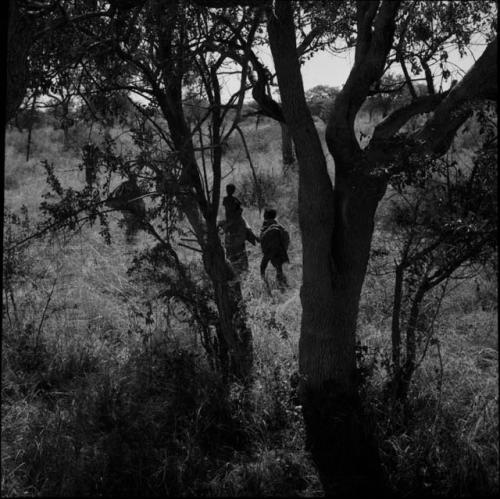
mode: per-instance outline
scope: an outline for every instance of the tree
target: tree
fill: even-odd
[[[330,87],[326,85],[317,85],[306,92],[305,96],[312,115],[317,116],[327,123],[328,119],[328,112],[333,106],[335,98],[339,91],[339,90],[334,87]]]
[[[96,17],[106,16],[108,12],[97,9],[99,3],[92,0],[82,0],[74,5],[70,16],[66,9],[56,0],[49,0],[42,2],[35,0],[9,0],[8,7],[7,56],[5,76],[7,103],[4,119],[6,124],[14,117],[25,96],[28,88],[42,95],[52,84],[58,73],[81,58],[85,54],[72,52],[69,48],[75,45],[73,38],[75,33],[61,28],[67,27],[73,23],[84,23],[89,19]]]
[[[241,2],[255,7],[253,14],[249,11],[249,33],[252,33],[252,37],[245,37],[243,32],[232,21],[231,16],[227,16],[227,11],[222,11],[220,19],[231,31],[235,37],[222,46],[221,50],[239,64],[244,72],[248,72],[251,85],[252,95],[258,106],[258,110],[250,113],[269,117],[279,122],[282,136],[282,158],[285,168],[296,160],[290,133],[279,102],[273,97],[273,92],[275,76],[260,60],[255,49],[260,46],[267,43],[261,25],[266,19],[265,2]],[[297,55],[301,64],[329,42],[327,26],[323,18],[310,15],[315,11],[307,8],[298,10],[294,20],[297,36],[300,41],[297,47]],[[210,0],[205,2],[200,1],[196,2],[210,7],[219,6],[224,6],[224,2]],[[234,2],[226,2],[230,5]]]
[[[397,246],[397,262],[386,262],[385,266],[394,266],[394,292],[391,328],[392,358],[390,369],[389,393],[394,401],[405,403],[414,372],[424,358],[430,343],[436,343],[440,340],[434,333],[434,322],[438,317],[440,306],[450,280],[469,277],[493,260],[497,247],[497,180],[496,125],[489,120],[484,109],[477,109],[474,119],[482,123],[478,128],[483,132],[475,137],[479,145],[471,163],[462,160],[459,155],[450,153],[427,163],[423,162],[419,168],[393,177],[390,182],[398,195],[394,203],[390,222],[391,247]],[[383,256],[384,250],[378,253]]]
[[[74,76],[65,71],[55,77],[57,80],[51,89],[50,87],[45,95],[50,98],[45,107],[51,107],[53,114],[56,118],[60,127],[63,131],[64,143],[63,141],[64,148],[68,148],[69,142],[69,130],[74,124],[74,119],[70,116],[73,102],[77,94],[74,89],[79,86],[74,80],[78,81]]]
[[[307,433],[307,444],[317,465],[326,494],[369,492],[380,486],[380,468],[371,430],[366,423],[357,389],[355,343],[358,306],[370,251],[375,211],[390,178],[402,169],[412,170],[424,154],[439,155],[445,152],[457,130],[470,117],[472,100],[496,99],[496,38],[491,40],[486,50],[466,76],[448,92],[429,93],[396,110],[377,126],[368,147],[361,149],[354,132],[354,118],[371,91],[397,57],[390,53],[394,47],[405,47],[405,59],[421,51],[422,37],[406,38],[406,34],[415,32],[407,27],[422,23],[422,17],[413,18],[415,4],[448,28],[459,45],[474,28],[468,20],[471,12],[478,13],[478,4],[459,5],[455,2],[429,4],[425,2],[408,3],[371,1],[356,3],[354,21],[357,27],[354,65],[346,82],[336,99],[326,130],[326,142],[335,162],[335,186],[331,185],[319,139],[305,99],[296,47],[293,7],[290,2],[277,2],[268,13],[268,33],[280,90],[283,114],[294,139],[299,166],[299,218],[303,248],[303,282],[301,290],[302,316],[299,358],[303,407]],[[433,115],[419,132],[416,139],[397,135],[402,126],[415,115],[432,111]],[[481,2],[483,17],[490,19],[495,5]],[[342,4],[336,3],[335,8],[340,9]],[[434,53],[442,46],[437,44]]]
[[[400,107],[405,104],[409,103],[411,99],[408,91],[406,82],[404,78],[398,77],[391,73],[383,76],[374,89],[370,92],[370,96],[361,108],[369,113],[369,119],[372,120],[375,111],[378,111],[383,119],[388,115],[391,110]]]
[[[495,6],[492,2],[421,2],[379,1],[302,3],[246,1],[243,10],[251,19],[244,22],[237,7],[220,15],[220,8],[241,2],[197,1],[192,4],[152,1],[145,2],[117,1],[94,18],[95,24],[82,31],[89,44],[80,44],[93,54],[101,82],[144,94],[161,111],[171,134],[164,139],[176,156],[176,170],[157,170],[160,191],[173,193],[190,224],[202,250],[205,268],[213,283],[224,338],[233,354],[233,361],[243,375],[248,374],[251,348],[250,334],[240,310],[241,294],[226,261],[216,230],[216,216],[220,194],[220,163],[222,142],[221,125],[225,113],[235,102],[242,103],[242,92],[226,106],[220,100],[217,72],[228,56],[241,64],[243,90],[249,65],[256,73],[252,94],[267,115],[286,123],[294,141],[299,167],[299,219],[303,248],[302,319],[299,349],[300,387],[308,443],[327,494],[370,492],[380,486],[381,469],[372,431],[364,415],[356,375],[356,325],[360,295],[367,268],[376,209],[391,178],[422,163],[422,157],[443,155],[459,127],[470,117],[475,100],[496,99],[496,39],[491,21]],[[355,47],[354,65],[330,112],[325,139],[335,162],[335,186],[330,181],[321,143],[307,105],[300,70],[304,47],[325,33],[325,22],[313,26],[314,19],[326,19],[333,28],[332,43],[341,38]],[[412,102],[393,111],[376,128],[368,146],[361,149],[354,131],[355,116],[391,66],[400,64]],[[211,106],[206,115],[211,144],[201,149],[210,153],[213,182],[208,188],[196,158],[192,127],[188,127],[182,107],[182,85],[197,74]],[[444,46],[451,43],[463,50],[477,29],[483,30],[490,44],[466,76],[449,91],[437,90],[431,68],[437,64],[444,78],[450,77]],[[281,97],[280,106],[266,89],[269,79],[251,50],[264,13]],[[401,133],[401,128],[415,115],[433,112],[431,116],[413,137]],[[420,96],[415,91],[411,74],[425,73],[428,94]],[[299,13],[307,10],[311,29],[307,34],[298,29]],[[228,132],[236,130],[239,112]],[[187,39],[195,40],[193,47],[186,43]],[[103,41],[101,33],[110,33]]]
[[[163,159],[159,153],[148,166],[142,161],[143,174],[153,175],[157,194],[173,198],[189,223],[202,255],[204,267],[212,283],[219,319],[219,341],[223,346],[220,354],[228,357],[225,363],[240,380],[249,382],[252,365],[252,345],[251,332],[247,324],[240,283],[226,258],[217,229],[217,217],[220,200],[222,145],[238,127],[246,87],[247,71],[242,71],[240,90],[223,103],[221,96],[219,76],[228,57],[214,49],[235,35],[218,22],[217,15],[195,5],[163,2],[158,0],[139,1],[82,2],[55,2],[65,22],[60,22],[57,37],[66,39],[66,50],[58,53],[49,52],[38,64],[48,64],[58,76],[65,62],[72,61],[86,77],[81,96],[132,92],[146,100],[148,105],[136,105],[150,123],[163,149],[175,154],[175,161]],[[183,90],[184,86],[197,86],[208,106],[196,122],[188,123],[183,105]],[[235,22],[239,22],[239,33],[247,30],[245,12],[234,11],[230,14]],[[32,68],[37,62],[33,51],[26,56]],[[43,39],[39,46],[42,51],[54,41]],[[201,134],[206,141],[194,142]],[[249,31],[249,41],[254,35]]]
[[[9,0],[8,9],[8,22],[7,43],[9,48],[6,67],[6,83],[7,101],[5,120],[6,123],[13,117],[25,96],[28,77],[26,64],[27,60],[27,55],[32,43],[32,27],[29,19],[22,16],[20,9],[18,0]]]
[[[282,146],[281,148],[282,152],[282,158],[283,164],[285,168],[294,163],[295,157],[293,146],[293,142],[290,135],[288,128],[284,122],[280,122]]]

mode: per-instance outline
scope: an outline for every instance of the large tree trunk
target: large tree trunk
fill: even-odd
[[[308,444],[318,468],[326,494],[372,494],[384,485],[373,431],[365,419],[357,390],[355,352],[355,337],[360,295],[368,260],[376,208],[385,191],[388,176],[385,172],[398,160],[398,153],[392,151],[390,142],[361,151],[354,132],[354,121],[373,84],[382,76],[393,40],[400,1],[395,0],[379,2],[357,2],[357,40],[354,66],[343,89],[337,97],[326,129],[326,142],[335,162],[335,188],[332,192],[318,138],[306,105],[298,60],[291,2],[275,2],[269,12],[269,37],[281,95],[283,114],[294,140],[299,164],[299,212],[303,249],[303,285],[301,291],[303,311],[299,352],[302,394]],[[458,104],[472,94],[490,98],[496,88],[493,57],[496,53],[496,38],[475,65],[474,75],[482,74],[485,82],[472,89],[470,83],[476,81],[468,76],[443,100],[444,94],[437,99],[427,98],[383,121],[381,138],[391,138],[410,117],[418,112],[430,112],[438,106],[433,118],[422,134],[422,139],[430,143],[429,149],[436,151],[438,146],[432,140],[444,143],[440,150],[447,148],[448,140],[470,114],[469,107],[455,115]]]
[[[366,192],[367,179],[360,177],[343,178],[337,175],[334,193],[335,203],[335,220],[330,248],[332,259],[328,274],[331,290],[317,288],[313,294],[310,289],[302,294],[302,303],[304,312],[300,343],[300,371],[307,378],[304,384],[304,413],[309,447],[317,464],[326,493],[357,495],[380,489],[383,485],[383,476],[374,435],[374,429],[366,418],[358,392],[355,346],[357,321],[360,297],[368,261],[373,230],[373,218],[383,187],[374,184],[368,195],[360,196],[361,188]],[[330,299],[319,308],[320,296],[323,301],[330,294]],[[304,276],[308,271],[309,265],[304,261]]]
[[[281,144],[282,148],[282,159],[285,169],[290,165],[294,163],[295,160],[293,146],[293,141],[288,129],[288,127],[284,122],[280,122],[282,142]]]
[[[27,56],[32,43],[32,27],[25,17],[20,15],[18,3],[16,0],[9,0],[8,9],[7,55],[6,68],[6,106],[5,123],[12,119],[20,106],[25,95],[28,82]]]
[[[356,325],[361,289],[366,271],[373,228],[373,215],[384,188],[361,176],[345,177],[337,174],[335,192],[332,187],[320,141],[304,97],[304,91],[297,56],[292,11],[289,2],[278,2],[268,24],[270,43],[276,69],[285,118],[294,140],[299,166],[299,219],[303,249],[303,282],[301,290],[302,316],[299,350],[300,390],[306,427],[307,445],[318,468],[326,494],[351,494],[373,492],[380,486],[381,470],[371,430],[366,423],[357,390],[355,346]]]

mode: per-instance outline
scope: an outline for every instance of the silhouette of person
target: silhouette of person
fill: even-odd
[[[242,207],[241,203],[237,197],[233,196],[236,189],[233,183],[226,186],[226,191],[227,195],[223,199],[223,204],[225,211],[226,221],[230,222],[236,219],[242,215]]]
[[[228,184],[226,187],[227,196],[223,198],[223,205],[225,209],[225,220],[218,225],[223,227],[225,234],[225,242],[226,254],[236,272],[240,273],[248,270],[248,258],[245,244],[248,240],[251,244],[255,245],[258,240],[245,220],[242,215],[243,210],[240,200],[233,195],[236,189],[233,184]]]
[[[276,217],[277,213],[275,209],[271,208],[266,208],[264,212],[264,219],[260,235],[260,239],[263,256],[260,266],[260,272],[263,279],[265,279],[265,274],[267,266],[270,261],[275,268],[278,285],[282,291],[288,285],[283,270],[283,264],[289,262],[289,258],[287,252],[290,239],[287,231],[277,222]]]

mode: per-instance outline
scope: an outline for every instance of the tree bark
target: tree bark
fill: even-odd
[[[200,195],[196,196],[194,193],[201,190],[201,183],[199,177],[190,133],[186,126],[181,114],[175,113],[173,109],[165,106],[164,110],[183,168],[177,192],[180,207],[190,223],[195,233],[198,243],[201,247],[204,267],[213,285],[215,302],[218,310],[220,325],[218,332],[220,332],[219,343],[224,343],[219,350],[223,357],[228,353],[229,359],[221,358],[221,364],[228,367],[230,373],[246,385],[250,382],[253,360],[253,352],[251,331],[246,322],[246,310],[242,295],[240,284],[226,258],[217,230],[216,221],[207,210]]]
[[[316,458],[326,492],[354,495],[361,495],[384,488],[384,481],[373,427],[364,413],[357,387],[355,343],[358,312],[362,286],[366,272],[374,226],[373,221],[375,212],[382,190],[377,184],[370,186],[367,179],[337,175],[334,191],[335,213],[331,247],[332,263],[329,277],[331,281],[331,299],[328,306],[322,310],[323,317],[322,322],[328,321],[323,332],[318,329],[318,312],[310,318],[310,327],[301,331],[301,370],[316,378],[316,386],[309,388],[310,402],[304,404],[306,423],[309,429],[309,441],[316,454]],[[309,293],[303,300],[315,298]],[[308,301],[303,301],[304,308]]]
[[[19,10],[19,6],[17,0],[9,0],[8,9],[7,57],[6,66],[6,106],[4,119],[6,123],[12,119],[20,106],[25,95],[29,77],[27,65],[27,56],[33,41],[32,36],[32,27],[25,17],[21,16]]]
[[[213,150],[212,163],[214,177],[212,195],[212,203],[204,191],[194,150],[192,131],[186,121],[182,103],[182,90],[184,63],[182,50],[178,47],[175,54],[173,41],[177,36],[179,45],[183,47],[185,33],[182,26],[175,28],[180,12],[176,5],[158,1],[153,4],[152,12],[156,19],[170,19],[169,23],[158,23],[158,53],[162,63],[162,75],[164,88],[160,88],[154,76],[147,69],[145,75],[154,90],[154,95],[167,122],[173,144],[182,168],[176,187],[176,196],[182,210],[192,227],[202,251],[204,267],[213,285],[215,302],[218,308],[220,341],[226,344],[219,350],[224,353],[227,347],[229,363],[222,359],[222,364],[228,364],[230,372],[247,386],[251,379],[253,356],[251,331],[246,322],[246,310],[242,295],[240,284],[226,258],[218,233],[216,220],[220,193],[220,166],[221,156],[220,131],[221,118],[219,107],[214,106],[211,128]],[[210,78],[214,78],[211,89],[214,94],[214,98],[218,98],[219,88],[215,73],[211,71]]]
[[[247,324],[246,309],[243,299],[240,283],[226,258],[224,250],[218,234],[216,225],[214,220],[207,221],[203,219],[197,201],[191,193],[182,194],[183,187],[179,186],[178,197],[181,209],[187,218],[195,234],[201,248],[204,267],[213,285],[214,297],[219,317],[218,338],[220,346],[219,351],[221,355],[221,365],[228,367],[228,374],[232,375],[246,386],[251,380],[253,357],[252,335],[251,331]],[[186,184],[185,189],[191,184]]]
[[[402,304],[403,278],[404,268],[402,264],[396,266],[394,290],[393,307],[392,317],[391,332],[392,356],[393,368],[396,374],[400,371],[401,348],[401,340],[400,317]]]
[[[34,114],[36,103],[36,95],[34,95],[32,104],[31,109],[29,123],[28,128],[28,132],[26,148],[26,162],[28,162],[30,158],[31,147],[32,137],[32,132],[34,125]]]
[[[392,394],[395,400],[405,403],[406,401],[411,381],[416,368],[417,339],[416,335],[417,331],[417,324],[419,316],[421,303],[425,293],[425,286],[420,286],[412,300],[408,322],[405,333],[405,361],[403,365],[400,364],[401,342],[401,337],[399,336],[396,343],[394,335],[395,329],[396,296],[395,299],[392,329],[393,333],[392,340],[394,371],[390,385],[392,385]],[[396,289],[398,286],[398,282],[401,286],[402,274],[402,269],[396,269]],[[397,330],[399,334],[399,314],[400,310],[398,308],[397,326]],[[398,281],[398,270],[400,279]],[[401,301],[401,294],[398,299]]]
[[[251,381],[251,377],[253,362],[253,347],[251,331],[247,324],[246,309],[243,301],[240,283],[226,259],[225,254],[216,229],[208,231],[207,243],[203,250],[203,260],[205,268],[214,286],[214,292],[219,318],[219,342],[226,344],[220,350],[222,366],[227,366],[229,372],[246,385]],[[224,358],[228,354],[228,359]]]
[[[360,296],[368,261],[376,208],[386,189],[390,169],[402,163],[401,148],[392,152],[391,143],[378,140],[362,151],[354,133],[354,121],[373,84],[381,78],[394,37],[399,1],[375,1],[357,2],[357,38],[355,62],[345,85],[337,98],[326,129],[326,142],[335,162],[335,185],[333,189],[326,171],[325,159],[305,99],[299,64],[296,55],[295,29],[291,2],[275,2],[268,13],[269,39],[279,85],[284,117],[294,140],[299,167],[299,219],[303,248],[303,283],[300,294],[303,310],[299,348],[300,390],[306,427],[307,444],[317,465],[326,494],[372,494],[385,485],[372,429],[364,416],[357,389],[355,351],[356,325]],[[441,138],[440,129],[446,132],[446,140],[468,116],[470,106],[453,116],[458,104],[463,105],[465,91],[475,79],[468,77],[447,95],[417,103],[438,110],[417,140],[418,145]],[[489,98],[496,89],[496,78],[490,76],[497,66],[492,59],[496,52],[496,39],[471,71],[489,78],[474,93],[476,97]],[[395,131],[388,127],[399,129],[416,109],[410,108],[395,121],[388,118],[380,132],[388,132],[392,142]]]
[[[294,140],[299,167],[299,219],[303,250],[303,282],[300,294],[303,307],[299,348],[300,391],[307,436],[307,445],[316,464],[326,494],[351,494],[372,492],[380,488],[382,475],[377,450],[372,437],[372,432],[366,422],[357,390],[356,374],[355,335],[360,294],[368,260],[373,224],[373,215],[383,190],[381,186],[362,176],[336,176],[335,193],[327,171],[326,162],[314,123],[306,103],[296,48],[292,9],[289,2],[277,2],[271,15],[268,27],[271,48],[276,69],[285,119]],[[345,165],[339,171],[351,169],[354,165]]]
[[[190,184],[176,186],[175,191],[179,202],[179,206],[191,225],[201,249],[204,268],[212,284],[214,292],[214,300],[217,308],[219,323],[217,329],[220,359],[220,364],[226,372],[237,379],[246,386],[250,383],[252,377],[253,355],[253,347],[251,331],[247,324],[246,309],[243,299],[240,283],[226,258],[224,250],[217,231],[215,221],[208,222],[203,218],[198,204],[194,196],[189,192],[185,193],[181,192],[188,189]],[[159,187],[160,191],[166,187]]]
[[[282,143],[281,141],[282,157],[283,164],[285,168],[294,163],[295,159],[293,147],[293,141],[288,129],[288,126],[284,123],[280,121]]]
[[[66,150],[68,149],[69,139],[69,102],[64,99],[61,104],[62,114],[61,123],[61,127],[63,131],[63,149]]]

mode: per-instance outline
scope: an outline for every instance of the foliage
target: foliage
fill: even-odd
[[[375,110],[379,112],[383,120],[390,112],[394,110],[409,104],[413,98],[403,77],[391,73],[387,73],[375,84],[370,96],[365,101],[362,107],[363,111],[368,112],[372,121]],[[421,96],[426,94],[426,86],[418,83],[413,85],[415,94]]]
[[[391,232],[391,252],[375,247],[373,253],[377,258],[379,269],[392,267],[394,272],[394,298],[391,315],[392,362],[387,366],[392,374],[392,395],[401,401],[405,400],[409,385],[414,371],[422,361],[429,347],[439,341],[435,331],[435,323],[439,315],[443,299],[451,282],[458,279],[471,278],[483,268],[495,267],[497,246],[497,210],[496,131],[490,122],[482,128],[477,148],[467,160],[460,156],[448,156],[421,163],[417,168],[407,171],[392,180],[395,191],[391,212],[384,223]],[[394,264],[387,258],[394,250],[399,254]],[[477,120],[484,122],[485,109],[480,109]]]
[[[4,456],[2,471],[2,493],[6,495],[121,495],[132,492],[138,495],[215,495],[232,493],[270,495],[285,491],[294,495],[319,484],[302,448],[300,417],[289,396],[290,361],[276,362],[272,369],[267,359],[259,362],[258,377],[263,387],[248,394],[240,384],[230,384],[208,365],[205,351],[187,340],[194,332],[189,324],[183,329],[183,309],[178,300],[170,304],[170,322],[162,320],[162,312],[169,314],[169,308],[160,299],[143,305],[135,295],[154,295],[155,281],[165,290],[164,270],[157,264],[170,261],[158,246],[155,260],[142,254],[142,262],[151,261],[150,269],[143,265],[135,269],[143,281],[133,280],[139,288],[102,294],[111,277],[102,267],[95,277],[95,263],[88,270],[94,281],[89,299],[97,295],[96,312],[92,313],[80,293],[67,301],[79,279],[73,274],[69,290],[60,289],[48,307],[49,319],[39,333],[29,326],[22,334],[10,327],[6,329],[2,352],[3,381],[2,385]],[[65,319],[75,306],[89,312],[87,329]],[[262,355],[266,355],[267,318],[259,313],[254,319],[263,342]],[[107,247],[95,235],[85,246],[86,253],[104,252]],[[75,264],[84,253],[77,249],[58,278],[64,279],[66,272],[83,267]],[[44,281],[39,278],[40,289],[15,288],[25,290],[27,301],[36,301]],[[111,253],[105,262],[109,270],[118,273],[117,258]],[[121,321],[137,300],[139,304],[136,315]],[[28,304],[23,301],[20,313],[28,320]],[[110,319],[89,326],[107,311]],[[122,286],[127,277],[124,271],[115,284]],[[116,305],[124,299],[125,303],[115,311]],[[51,251],[49,247],[43,250],[46,257]],[[199,266],[191,269],[202,275]],[[66,255],[74,252],[65,248]]]
[[[240,197],[243,204],[250,206],[254,206],[258,204],[260,193],[264,205],[271,205],[274,203],[277,196],[278,188],[276,180],[276,177],[271,174],[262,172],[257,174],[257,178],[258,186],[256,186],[252,175],[248,174],[242,176],[239,186]]]
[[[118,153],[110,136],[94,144],[96,164],[86,154],[78,165],[82,171],[98,165],[99,174],[85,186],[65,185],[53,163],[45,158],[44,165],[51,190],[41,206],[48,219],[38,227],[40,234],[67,226],[66,238],[99,220],[106,243],[111,243],[112,228],[103,205],[129,213],[136,194],[149,198],[139,225],[144,230],[143,251],[136,256],[130,275],[116,270],[120,287],[90,286],[94,295],[102,298],[102,287],[111,295],[108,302],[91,306],[84,327],[65,328],[56,320],[59,309],[68,314],[67,301],[54,305],[53,294],[60,274],[55,267],[48,272],[54,284],[27,269],[33,283],[11,280],[20,276],[26,254],[5,258],[9,286],[4,301],[18,308],[22,296],[22,320],[3,317],[9,324],[5,353],[7,448],[2,486],[8,493],[122,495],[124,491],[151,495],[235,493],[240,494],[317,493],[317,478],[312,478],[302,448],[303,430],[291,384],[295,373],[298,321],[277,312],[293,307],[300,313],[297,286],[280,297],[247,276],[237,280],[227,268],[215,227],[223,168],[222,151],[239,122],[243,92],[222,103],[219,78],[226,70],[226,57],[242,65],[241,89],[245,89],[248,69],[266,76],[252,80],[256,100],[259,85],[270,85],[271,75],[247,49],[264,41],[259,17],[248,8],[205,9],[196,2],[177,5],[159,2],[77,2],[50,2],[44,12],[52,18],[83,15],[79,23],[67,22],[36,41],[28,62],[33,91],[59,95],[67,110],[73,94],[86,101],[85,111],[106,125],[131,126],[131,151]],[[408,336],[430,328],[419,308],[425,293],[442,282],[466,262],[483,268],[496,248],[496,226],[489,213],[496,210],[496,193],[491,190],[493,150],[480,154],[467,175],[457,165],[434,159],[425,170],[406,163],[401,173],[399,146],[420,144],[403,136],[393,137],[358,155],[370,166],[380,167],[379,156],[398,150],[387,163],[400,173],[392,177],[394,189],[409,195],[415,209],[398,206],[387,225],[410,237],[411,244],[381,248],[388,260],[399,257],[409,300],[402,305]],[[431,377],[416,378],[406,407],[384,406],[384,369],[388,364],[388,353],[379,348],[382,359],[369,358],[370,349],[360,342],[357,347],[358,373],[366,402],[372,402],[381,435],[384,463],[395,473],[389,480],[397,490],[473,493],[496,489],[490,464],[499,460],[487,437],[496,424],[489,393],[476,401],[471,412],[465,403],[444,407],[444,371],[441,344],[454,347],[450,338],[428,336],[440,367],[436,393],[420,395],[418,391]],[[369,82],[359,79],[354,100],[344,88],[337,96],[341,103],[347,96],[350,121],[333,120],[333,138],[336,125],[348,131],[363,101],[377,91],[387,105],[386,90],[392,64],[399,62],[405,75],[405,89],[415,102],[418,93],[408,74],[425,73],[427,98],[436,94],[434,79],[441,77],[438,95],[452,75],[447,60],[448,44],[463,51],[476,31],[491,39],[493,2],[439,3],[403,3],[398,16],[394,10],[395,40],[390,40]],[[304,28],[332,28],[311,43],[313,53],[323,35],[333,47],[343,37],[346,47],[358,42],[355,69],[372,70],[374,64],[364,64],[362,41],[380,40],[379,22],[365,24],[373,5],[336,2],[297,10],[291,28],[306,39]],[[230,382],[215,369],[213,351],[226,340],[218,333],[229,323],[232,340],[257,333],[256,379],[244,386]],[[297,210],[296,196],[282,197],[296,179],[274,191],[273,181],[262,181],[295,223]],[[179,259],[180,241],[194,231],[213,287],[209,287],[199,259],[185,253]],[[119,177],[136,186],[133,199],[117,200],[112,185]],[[302,194],[309,207],[333,205],[319,195],[328,182]],[[123,91],[131,91],[150,101],[119,119],[129,103]],[[357,201],[367,184],[374,178],[352,176]],[[334,242],[351,230],[335,213]],[[306,255],[328,254],[324,272],[332,268],[330,246],[321,252],[305,250]],[[242,178],[243,194],[251,204],[255,191]],[[448,425],[452,413],[459,413],[467,424]],[[234,302],[220,300],[233,286],[237,291]],[[356,140],[328,145],[336,153]],[[479,356],[489,376],[490,352]],[[262,154],[269,153],[266,140],[254,143]],[[88,271],[98,283],[102,268],[96,266]],[[327,24],[314,16],[319,12],[332,14]],[[291,49],[299,64],[309,55]],[[118,113],[107,113],[107,104],[113,99]],[[348,176],[337,175],[338,194]],[[453,489],[446,477],[463,477]],[[242,292],[252,296],[249,315]],[[320,324],[324,315],[305,312],[303,321],[315,314]],[[349,154],[346,161],[335,160],[339,168],[355,158]],[[22,226],[20,219],[9,215],[11,225]],[[386,317],[369,329],[378,333]],[[406,358],[415,358],[410,340]],[[293,267],[295,285],[302,268]],[[57,250],[60,256],[69,251],[64,244]],[[333,227],[320,227],[320,238]],[[243,318],[238,329],[233,318]],[[437,65],[442,73],[431,75]]]
[[[329,87],[325,85],[318,85],[306,91],[305,95],[310,111],[313,116],[317,116],[326,122],[328,120],[329,114],[334,103],[336,96],[340,91],[334,87]]]
[[[281,495],[319,496],[323,491],[304,447],[304,430],[293,384],[298,344],[300,263],[286,267],[292,289],[284,295],[275,290],[270,298],[255,275],[247,276],[244,290],[256,347],[256,386],[248,400],[238,385],[228,386],[210,366],[191,312],[179,299],[157,298],[178,282],[173,257],[144,233],[134,255],[128,255],[110,214],[111,246],[106,246],[94,227],[82,228],[83,246],[63,246],[59,237],[46,246],[32,245],[11,255],[23,260],[14,266],[27,277],[13,281],[14,294],[23,323],[22,330],[12,328],[4,316],[2,401],[4,449],[2,493],[6,495],[121,495],[128,493],[159,495]],[[403,426],[383,398],[384,370],[376,360],[389,351],[387,326],[387,311],[381,305],[390,282],[377,278],[367,284],[362,304],[359,358],[367,394],[377,416],[384,460],[396,491],[490,491],[495,489],[496,457],[493,437],[496,427],[494,342],[495,286],[481,280],[482,296],[470,295],[471,280],[463,280],[463,294],[451,294],[439,322],[445,381],[436,431],[426,432],[435,419],[438,399],[435,344],[412,384],[407,421]],[[282,181],[273,198],[294,234],[298,232],[297,221],[288,215],[297,209],[296,178],[291,178],[289,187]],[[38,328],[51,284],[51,274],[44,280],[41,266],[53,267],[62,282],[57,286],[39,335]],[[191,260],[187,270],[199,287],[199,302],[208,302],[206,282],[197,259]],[[31,212],[25,229],[21,229],[24,215],[12,227],[13,242],[33,232]],[[54,173],[66,190],[65,165],[54,160]],[[298,234],[293,240],[291,261],[301,262]],[[258,264],[259,252],[252,248],[251,265]],[[43,158],[53,145],[44,140],[46,150],[36,153]],[[252,220],[258,216],[254,207],[245,208]],[[392,218],[384,219],[381,226],[394,228]],[[9,131],[6,140],[17,140],[17,131]],[[18,191],[8,191],[6,198],[9,204]],[[138,158],[134,155],[123,158],[123,165]],[[116,161],[116,176],[122,171],[122,162]],[[237,185],[243,185],[242,173],[234,179]],[[82,162],[79,155],[72,159],[75,165]],[[73,190],[83,191],[82,180]],[[138,141],[148,140],[139,133]]]

